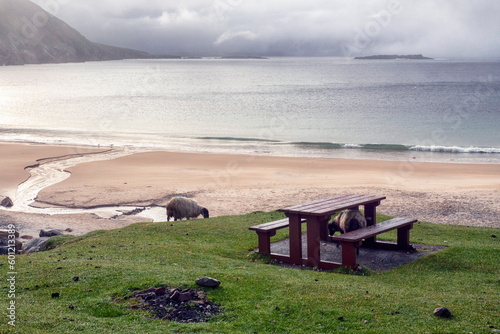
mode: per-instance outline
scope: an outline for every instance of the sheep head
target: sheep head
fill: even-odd
[[[329,232],[330,235],[334,235],[337,231],[341,232],[342,235],[343,231],[340,229],[339,220],[340,215],[334,218],[331,223],[328,224],[328,228]]]

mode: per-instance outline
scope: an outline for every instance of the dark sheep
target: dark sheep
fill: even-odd
[[[362,228],[366,227],[367,223],[365,218],[363,214],[358,210],[353,209],[349,209],[340,213],[338,216],[336,216],[328,226],[329,232],[331,236],[338,231],[342,234]]]

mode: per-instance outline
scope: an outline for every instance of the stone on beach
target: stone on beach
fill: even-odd
[[[14,234],[15,236],[15,238],[19,238],[19,233],[17,232],[11,233],[11,231],[7,230],[0,230],[0,239],[8,239],[9,237],[9,235]]]
[[[11,244],[9,244],[9,240],[7,239],[0,239],[0,255],[12,255],[13,247],[12,249],[13,245]],[[19,241],[15,240],[15,253],[18,254],[19,254],[22,248],[22,243]]]
[[[19,254],[22,248],[22,243],[15,239],[19,238],[19,233],[14,231],[4,230],[0,230],[0,255],[7,255],[12,254],[12,248],[14,245],[15,249],[15,254]],[[14,239],[11,238],[12,234],[14,237]]]
[[[13,207],[14,205],[13,201],[8,197],[4,198],[0,204],[0,205],[4,207],[9,208]]]
[[[39,235],[41,238],[46,237],[51,237],[60,235],[64,234],[61,231],[57,230],[52,230],[44,231],[46,230],[41,230],[39,234]]]

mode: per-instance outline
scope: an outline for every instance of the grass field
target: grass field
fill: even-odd
[[[448,248],[401,267],[379,274],[366,270],[360,274],[292,269],[266,264],[267,260],[251,252],[257,245],[257,235],[247,227],[280,218],[282,214],[257,212],[246,215],[177,222],[135,224],[119,230],[94,232],[79,238],[65,236],[51,239],[51,246],[63,245],[42,253],[16,256],[15,299],[8,298],[8,257],[0,257],[3,294],[1,299],[0,326],[1,333],[200,333],[490,333],[500,328],[500,230],[421,223],[416,224],[411,232],[411,242],[447,246]],[[136,290],[162,286],[198,289],[194,280],[204,276],[214,277],[222,282],[221,288],[205,290],[209,299],[221,306],[223,312],[208,322],[184,324],[152,319],[147,311],[132,309],[128,297]],[[16,300],[16,327],[10,327],[7,308],[11,300]],[[433,316],[433,309],[445,306],[454,314],[449,320]],[[387,233],[378,239],[394,240],[396,233]],[[280,230],[274,239],[286,238],[286,230]],[[52,293],[60,293],[60,298],[52,298]],[[379,215],[381,220],[390,218]]]

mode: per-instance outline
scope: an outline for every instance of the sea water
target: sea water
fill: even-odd
[[[432,161],[479,163],[500,163],[500,61],[472,59],[408,60],[358,60],[343,58],[271,58],[267,59],[187,59],[137,60],[0,67],[0,140],[99,146],[115,146],[182,151],[309,157]]]

